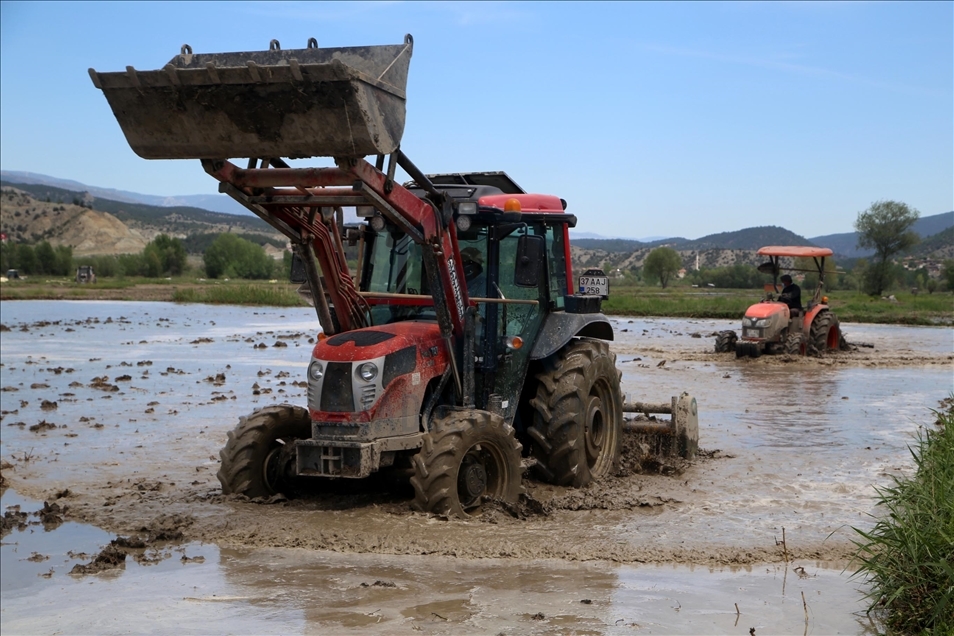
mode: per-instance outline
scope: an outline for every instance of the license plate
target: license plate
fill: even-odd
[[[608,296],[608,277],[602,276],[579,276],[579,294],[585,295]]]

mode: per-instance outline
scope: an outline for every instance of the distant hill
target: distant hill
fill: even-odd
[[[49,201],[59,203],[81,203],[90,209],[109,213],[125,223],[146,226],[160,233],[182,236],[195,232],[210,231],[214,227],[220,231],[229,231],[233,228],[238,231],[271,235],[277,234],[269,225],[257,217],[222,213],[189,206],[164,207],[97,197],[90,192],[77,191],[41,184],[25,184],[0,181],[0,186],[11,187],[28,193],[38,201]]]
[[[166,234],[182,239],[190,253],[204,249],[218,233],[230,232],[266,246],[268,253],[280,255],[287,241],[267,224],[256,217],[240,216],[187,207],[162,207],[98,198],[88,193],[71,191],[47,185],[0,183],[2,190],[0,197],[0,229],[13,241],[30,243],[47,240],[53,245],[70,245],[77,256],[110,254],[137,253],[158,234]]]
[[[194,207],[206,210],[242,216],[252,216],[248,210],[226,195],[213,193],[209,194],[166,196],[148,195],[129,191],[91,186],[72,180],[59,178],[41,174],[28,172],[2,170],[0,174],[0,180],[13,184],[45,185],[76,192],[88,192],[93,196],[119,202],[138,203],[162,207]],[[210,186],[214,183],[210,179]]]
[[[907,253],[911,255],[920,258],[949,259],[954,257],[954,225],[925,238]]]
[[[831,248],[837,256],[852,258],[867,257],[873,254],[873,250],[864,250],[857,247],[858,232],[850,232],[814,237],[808,240],[819,246]],[[943,213],[919,218],[911,228],[924,239],[937,234],[950,227],[954,227],[954,211]]]
[[[645,246],[645,244],[639,241],[631,239],[580,238],[570,238],[571,245],[585,249],[604,251],[610,253],[631,252]]]
[[[775,226],[759,226],[731,232],[727,232],[709,235],[698,239],[678,244],[678,250],[694,250],[699,251],[711,249],[727,249],[754,250],[767,245],[814,245],[811,241],[784,228]]]

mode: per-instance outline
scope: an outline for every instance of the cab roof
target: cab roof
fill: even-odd
[[[833,255],[833,251],[828,248],[823,248],[811,246],[766,246],[759,249],[757,253],[759,255],[794,257],[824,257]]]

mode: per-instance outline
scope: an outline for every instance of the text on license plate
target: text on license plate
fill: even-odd
[[[608,296],[608,277],[592,276],[581,276],[579,279],[579,293],[583,295],[589,295]]]

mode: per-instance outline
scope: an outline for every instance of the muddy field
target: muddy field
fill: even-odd
[[[710,353],[714,332],[735,326],[725,321],[615,319],[618,364],[629,399],[660,402],[687,390],[699,400],[702,454],[690,465],[664,465],[649,473],[638,473],[629,461],[615,478],[580,491],[556,488],[526,479],[527,496],[518,507],[490,509],[478,520],[444,519],[410,511],[410,488],[395,479],[345,484],[300,500],[256,502],[221,496],[217,481],[218,451],[240,415],[267,404],[305,401],[304,375],[317,323],[311,310],[191,306],[156,303],[10,301],[0,304],[0,391],[5,518],[2,625],[5,632],[120,631],[130,623],[113,623],[97,612],[97,591],[135,580],[129,607],[147,604],[146,590],[163,591],[134,619],[132,631],[154,631],[156,622],[175,615],[195,632],[228,614],[232,632],[319,631],[324,627],[433,632],[724,633],[731,630],[802,631],[809,608],[810,633],[862,633],[868,628],[854,584],[842,572],[852,552],[852,528],[871,525],[873,486],[911,467],[906,445],[940,400],[952,392],[952,329],[846,324],[849,341],[874,345],[820,359],[764,356],[755,360]],[[37,612],[30,598],[58,595],[57,609]],[[84,574],[99,561],[106,573]]]

